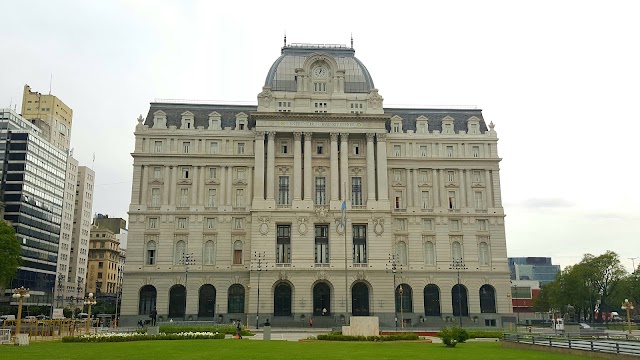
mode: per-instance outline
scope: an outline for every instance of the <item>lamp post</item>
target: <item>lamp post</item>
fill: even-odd
[[[114,325],[114,329],[117,328],[118,319],[118,315],[119,301],[122,289],[122,277],[123,265],[119,264],[117,269],[118,269],[117,277],[116,290],[116,295],[115,312]]]
[[[401,328],[404,329],[404,325],[403,308],[403,288],[401,284],[399,287],[400,303],[401,321]]]
[[[621,308],[625,310],[626,310],[627,316],[628,327],[628,331],[630,335],[632,334],[630,316],[630,310],[633,310],[634,308],[633,303],[631,302],[627,299],[625,299],[625,300],[622,304]]]
[[[458,300],[459,320],[460,328],[462,328],[462,310],[461,303],[462,303],[460,279],[460,270],[464,270],[467,269],[467,268],[462,258],[458,258],[460,259],[454,259],[451,264],[449,269],[456,270],[457,272],[457,278],[458,296]]]
[[[89,331],[91,320],[91,306],[96,304],[97,303],[96,298],[95,298],[93,293],[89,293],[87,298],[85,298],[84,303],[84,305],[88,305],[88,316],[86,324],[86,333],[89,333]]]
[[[13,290],[13,298],[18,300],[18,310],[16,328],[16,342],[17,344],[17,339],[20,332],[21,322],[22,310],[23,300],[30,297],[29,290],[28,288],[21,287]]]
[[[259,314],[260,292],[260,279],[262,268],[262,263],[264,259],[265,255],[264,253],[254,252],[254,260],[256,264],[257,268],[255,269],[258,271],[257,290],[257,294],[256,317],[256,329],[260,328],[259,327]]]
[[[186,321],[187,307],[187,295],[188,277],[188,273],[189,265],[191,265],[195,264],[195,259],[193,253],[189,254],[187,254],[183,253],[181,262],[185,267],[185,305],[183,317],[183,320]]]
[[[393,275],[393,288],[394,300],[393,304],[394,308],[394,313],[395,329],[397,332],[397,309],[395,301],[396,287],[396,276],[397,266],[396,259],[395,255],[389,254],[389,263],[391,267],[391,271]]]

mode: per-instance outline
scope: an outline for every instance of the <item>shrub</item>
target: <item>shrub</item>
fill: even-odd
[[[448,347],[455,347],[459,343],[464,342],[470,338],[469,333],[465,330],[461,328],[455,327],[449,328],[444,328],[438,333],[438,337],[442,339],[444,344]]]
[[[496,338],[501,339],[503,336],[503,332],[499,331],[483,330],[467,330],[470,339],[479,338]]]
[[[318,335],[317,338],[319,340],[336,341],[387,341],[410,340],[418,340],[419,336],[414,333],[405,333],[394,335],[372,336],[353,336],[343,335],[339,333],[332,332],[328,334]]]

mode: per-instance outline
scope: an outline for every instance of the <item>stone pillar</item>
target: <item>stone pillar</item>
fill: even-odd
[[[161,204],[169,204],[169,195],[171,180],[171,166],[165,166],[165,170],[163,192],[163,198],[161,202]]]
[[[271,201],[275,201],[274,193],[275,187],[274,188],[275,156],[275,144],[274,144],[276,133],[272,131],[268,133],[267,156],[267,185],[266,196],[267,200]]]
[[[338,133],[330,133],[331,142],[330,165],[331,182],[330,193],[331,193],[330,198],[331,202],[337,202],[339,198],[339,176],[338,153],[338,145],[337,143]],[[335,204],[331,204],[332,209]]]
[[[446,189],[444,176],[445,176],[444,172],[446,172],[442,169],[440,169],[439,172],[439,178],[440,188],[439,186],[440,194],[439,201],[441,206],[448,208],[447,193],[447,189]]]
[[[200,193],[199,193],[197,205],[202,205],[204,204],[205,194],[205,186],[207,167],[201,167],[201,168],[199,184]]]
[[[493,185],[492,174],[490,170],[485,170],[485,177],[484,181],[485,187],[487,191],[487,207],[490,208],[496,207],[495,202],[495,200],[493,194]]]
[[[142,166],[141,184],[140,189],[141,194],[140,199],[140,204],[147,205],[147,197],[149,178],[149,167],[148,165],[146,166]]]
[[[232,200],[233,180],[233,172],[234,168],[233,166],[229,166],[228,168],[227,166],[227,171],[226,192],[226,205],[231,206],[232,204]]]
[[[247,188],[247,193],[245,199],[245,206],[250,205],[253,194],[252,192],[253,190],[253,180],[254,182],[253,176],[253,172],[254,168],[252,167],[248,167],[247,170],[248,174],[247,175],[247,183],[248,181]]]
[[[415,200],[413,196],[412,197],[413,181],[413,170],[407,168],[406,171],[406,187],[405,196],[407,200],[407,208],[412,207],[414,207]]]
[[[473,200],[469,200],[469,196],[470,198],[474,193],[472,186],[472,183],[473,181],[471,177],[472,177],[472,171],[466,169],[465,184],[468,196],[467,199],[467,206],[469,206],[469,201],[475,201]]]
[[[305,132],[304,135],[304,197],[303,197],[305,201],[312,201],[312,188],[313,184],[312,175],[312,146],[311,142],[312,138],[312,132]]]
[[[293,201],[296,202],[302,200],[302,180],[303,182],[302,173],[302,153],[301,142],[302,132],[293,132],[294,140],[294,150],[293,179]]]
[[[461,199],[460,204],[460,208],[464,207],[468,207],[468,198],[471,194],[472,193],[466,191],[465,182],[466,171],[463,169],[459,169],[460,176],[459,177],[459,181],[460,197]]]
[[[376,186],[375,175],[375,158],[374,139],[375,133],[366,133],[367,143],[367,153],[366,157],[367,165],[367,205],[372,205],[376,198],[376,191],[375,184]]]
[[[254,152],[255,168],[254,177],[255,175],[254,184],[254,190],[253,194],[256,200],[264,200],[264,182],[265,178],[264,173],[264,131],[257,131],[255,135],[255,148]]]
[[[388,181],[387,160],[386,137],[386,133],[377,133],[377,160],[378,164],[377,168],[378,186],[378,197],[379,201],[389,201],[388,192]]]
[[[341,190],[341,199],[348,202],[350,200],[349,191],[348,191],[350,184],[349,177],[348,156],[349,152],[348,143],[348,133],[340,133],[341,140],[340,149],[340,182],[339,187]]]
[[[418,185],[418,175],[419,169],[413,169],[413,187],[412,191],[414,199],[418,202],[418,207],[421,207],[421,197],[422,195],[420,189]]]
[[[177,166],[173,166],[172,169],[172,175],[170,181],[170,187],[171,185],[169,196],[169,204],[171,205],[175,205],[176,191],[177,174],[178,168]]]
[[[226,174],[227,170],[227,166],[221,166],[220,169],[220,184],[218,192],[219,199],[218,200],[218,205],[223,207],[226,203],[225,197],[226,193],[227,179]]]
[[[193,206],[197,205],[198,197],[198,176],[199,172],[197,171],[201,168],[199,166],[195,166],[193,167],[192,186],[192,194],[191,205]]]

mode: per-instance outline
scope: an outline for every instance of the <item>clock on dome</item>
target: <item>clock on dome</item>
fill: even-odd
[[[313,75],[317,78],[322,78],[326,77],[327,73],[327,71],[324,67],[320,66],[313,69]]]

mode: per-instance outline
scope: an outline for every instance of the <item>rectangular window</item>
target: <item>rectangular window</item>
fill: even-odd
[[[157,229],[158,227],[158,218],[149,218],[149,224],[148,222],[149,229]]]
[[[420,149],[420,156],[423,157],[427,157],[427,146],[425,145],[421,145],[419,149]]]
[[[367,233],[366,230],[366,225],[353,225],[353,264],[363,264],[367,263],[366,241],[366,237]]]
[[[455,172],[453,171],[447,171],[447,181],[450,182],[454,182],[455,180]]]
[[[394,156],[399,157],[400,157],[402,152],[401,151],[401,145],[395,145],[393,146],[394,152]]]
[[[98,262],[98,269],[103,269],[104,267],[104,262]]]
[[[284,140],[281,144],[281,153],[284,154],[288,154],[288,142],[284,142]]]
[[[153,178],[156,179],[160,179],[161,177],[161,167],[154,167],[153,170]]]
[[[239,181],[245,180],[245,169],[243,168],[237,168],[236,175],[237,180],[241,180]]]
[[[162,151],[162,141],[155,141],[154,146],[154,152],[157,153],[161,153]]]
[[[486,219],[478,219],[477,221],[476,219],[477,229],[479,231],[488,231],[488,220]]]
[[[217,190],[215,189],[209,189],[208,192],[207,203],[207,207],[213,208],[216,207],[217,199]]]
[[[447,157],[453,157],[454,155],[454,147],[452,146],[446,146],[446,151]]]
[[[407,219],[395,219],[395,226],[397,231],[406,231],[407,229]]]
[[[324,148],[324,143],[320,142],[318,142],[316,146],[316,151],[317,155],[321,155],[325,152],[323,152]]]
[[[424,183],[428,182],[428,177],[429,173],[428,170],[420,170],[419,174],[420,178],[420,182]]]
[[[450,231],[460,231],[461,229],[460,224],[460,220],[458,219],[451,219],[449,223],[450,225]]]
[[[217,168],[213,167],[209,167],[208,170],[208,178],[214,180],[212,179],[217,179]]]
[[[394,181],[397,182],[401,182],[402,180],[402,171],[397,169],[395,169],[394,171],[393,169],[393,173]]]
[[[152,188],[151,191],[151,206],[156,207],[160,206],[160,189],[158,188]]]
[[[181,230],[187,229],[187,218],[178,218],[177,221],[177,229],[183,229]]]
[[[397,209],[404,209],[403,192],[401,191],[396,191],[395,194],[395,201],[394,208]]]
[[[474,203],[475,209],[484,209],[484,206],[483,195],[481,191],[475,191],[474,194]]]
[[[291,263],[291,225],[277,225],[277,238],[276,261],[278,263]]]
[[[448,208],[451,209],[457,209],[456,199],[456,195],[455,191],[448,191]]]
[[[214,142],[216,141],[210,143],[210,154],[218,154],[219,152],[219,146],[218,142]]]
[[[394,123],[393,122],[392,128],[392,132],[395,133],[400,133],[401,131],[401,127],[400,123],[396,123],[398,122]]]
[[[481,171],[479,170],[473,170],[472,173],[472,181],[477,183],[481,183],[482,182]]]
[[[480,150],[479,146],[473,146],[472,149],[472,155],[474,158],[478,158],[480,155]]]
[[[188,206],[189,204],[189,189],[187,188],[181,188],[180,191],[180,206]]]
[[[244,190],[242,189],[236,189],[236,206],[239,207],[244,207]]]
[[[234,218],[234,228],[235,230],[239,230],[244,229],[243,218]]]
[[[205,229],[208,230],[215,230],[216,228],[216,218],[206,218],[205,225]]]
[[[190,153],[190,142],[183,142],[183,153],[187,154]]]
[[[430,201],[430,192],[428,191],[422,191],[421,198],[421,208],[424,209],[429,209],[431,208]]]
[[[237,143],[237,154],[239,155],[243,155],[245,152],[245,144],[243,143]]]
[[[353,143],[352,146],[353,151],[353,155],[360,155],[360,148],[359,143]]]
[[[315,264],[329,264],[328,233],[328,225],[315,225]]]
[[[285,205],[286,205],[290,204],[289,191],[289,176],[280,176],[279,179],[278,203],[278,204]]]
[[[429,219],[423,218],[422,221],[422,230],[425,231],[433,231],[433,219]]]
[[[352,205],[360,206],[363,205],[362,194],[362,178],[360,177],[352,177],[352,193],[351,195]]]
[[[315,180],[315,204],[318,205],[326,205],[326,178],[324,177],[316,177]]]

